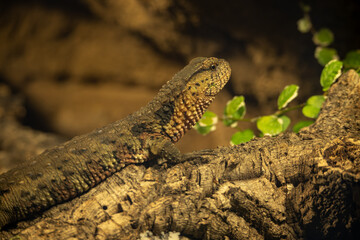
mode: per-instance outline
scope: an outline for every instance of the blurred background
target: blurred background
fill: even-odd
[[[77,135],[82,134],[122,118],[143,106],[156,94],[160,87],[193,58],[199,56],[213,56],[227,59],[232,67],[232,76],[226,87],[209,108],[221,117],[225,103],[235,95],[244,95],[247,106],[247,118],[275,112],[278,94],[287,84],[298,84],[300,88],[297,103],[303,102],[313,94],[321,94],[319,80],[322,68],[314,57],[315,46],[311,34],[302,34],[297,29],[297,20],[304,16],[298,1],[272,0],[245,1],[231,0],[226,1],[200,0],[159,0],[155,1],[137,0],[13,0],[0,2],[0,172],[48,147]],[[310,15],[315,28],[328,27],[335,35],[334,45],[340,57],[360,46],[360,1],[355,0],[308,1],[312,9]],[[216,131],[204,137],[192,130],[177,144],[183,152],[229,144],[230,137],[236,131],[218,124]],[[292,113],[293,118],[301,118],[301,112]],[[239,126],[244,129],[252,126],[245,124]]]

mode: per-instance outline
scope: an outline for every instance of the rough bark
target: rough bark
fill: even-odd
[[[188,161],[172,166],[160,166],[155,163],[144,165],[130,165],[87,193],[71,201],[54,207],[40,215],[26,221],[21,222],[1,232],[0,237],[6,239],[16,235],[24,239],[135,239],[148,230],[156,234],[173,231],[191,239],[287,239],[355,239],[359,237],[360,197],[360,119],[360,77],[353,71],[348,71],[330,89],[327,99],[319,116],[315,123],[297,134],[288,132],[275,137],[258,138],[248,143],[236,146],[199,151],[187,154]]]

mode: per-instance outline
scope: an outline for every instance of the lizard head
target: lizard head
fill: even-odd
[[[214,98],[225,85],[230,78],[231,70],[228,62],[222,59],[218,59],[213,57],[207,58],[200,57],[192,60],[189,65],[194,65],[196,69],[193,73],[189,78],[186,84],[186,89],[183,91],[187,91],[194,96],[198,96],[199,98],[210,99]]]
[[[178,73],[178,78],[183,80],[178,82],[183,85],[180,87],[181,91],[174,97],[173,112],[166,127],[165,128],[167,133],[171,138],[173,142],[178,141],[188,129],[191,129],[200,118],[218,93],[223,88],[230,78],[231,70],[228,62],[222,59],[218,59],[213,57],[207,58],[200,57],[192,60],[187,67]]]
[[[199,57],[194,59],[161,88],[157,96],[141,112],[142,115],[147,116],[153,111],[154,117],[149,119],[155,119],[158,126],[161,126],[161,133],[170,138],[172,142],[176,142],[184,135],[187,130],[192,128],[201,117],[218,92],[222,89],[230,78],[231,70],[228,62],[222,59],[218,59],[213,57],[207,58],[203,57]]]

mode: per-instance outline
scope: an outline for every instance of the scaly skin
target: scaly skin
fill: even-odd
[[[198,58],[194,59],[163,86],[153,100],[140,110],[123,119],[87,134],[75,138],[63,144],[50,149],[37,156],[27,163],[0,176],[0,228],[10,223],[16,222],[58,204],[69,200],[84,193],[105,179],[129,164],[138,163],[159,158],[164,158],[170,161],[178,161],[182,158],[180,152],[174,145],[201,117],[218,92],[222,89],[229,79],[231,71],[228,63],[224,60],[213,58]]]

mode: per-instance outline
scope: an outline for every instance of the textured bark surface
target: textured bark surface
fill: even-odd
[[[23,239],[135,239],[148,230],[156,234],[173,231],[191,239],[203,238],[216,239],[298,239],[355,239],[359,237],[360,201],[360,121],[360,78],[355,72],[351,71],[342,76],[338,82],[330,89],[327,99],[316,123],[297,134],[286,133],[274,138],[267,137],[259,138],[242,145],[195,152],[187,154],[188,161],[174,166],[158,166],[155,162],[148,165],[131,165],[83,195],[69,202],[59,205],[32,219],[21,222],[1,232],[0,237],[6,239],[12,236],[19,236]]]

